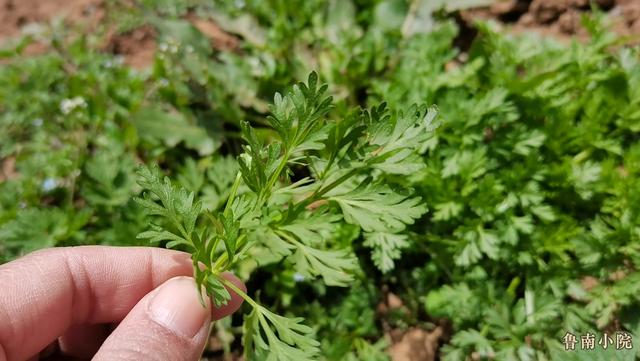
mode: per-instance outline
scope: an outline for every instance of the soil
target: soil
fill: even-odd
[[[150,26],[143,26],[126,33],[118,34],[112,33],[108,35],[105,49],[119,55],[123,56],[125,63],[137,69],[142,69],[152,64],[156,51],[156,31]]]
[[[582,40],[588,39],[588,35],[581,23],[581,16],[591,11],[591,0],[505,0],[496,2],[493,6],[463,11],[460,15],[468,25],[477,19],[492,19],[508,26],[513,33],[536,32],[544,36],[550,36],[565,41],[575,38]],[[596,5],[603,11],[613,30],[620,35],[629,37],[629,43],[638,43],[640,39],[640,0],[596,0]]]
[[[393,342],[388,351],[391,356],[392,361],[432,361],[436,359],[437,355],[439,342],[443,335],[443,328],[437,327],[430,331],[419,328],[412,328],[401,334],[401,336],[391,341]]]
[[[0,0],[0,46],[7,40],[20,35],[23,28],[32,24],[45,23],[57,17],[63,17],[68,24],[83,25],[89,32],[94,30],[106,19],[105,0]],[[104,50],[123,56],[125,63],[139,70],[148,67],[152,64],[156,50],[156,33],[151,26],[143,26],[125,33],[116,33],[113,29],[107,33],[107,39]],[[215,23],[209,20],[199,18],[193,15],[185,17],[206,36],[210,38],[213,47],[217,49],[232,50],[239,46],[239,38],[225,32]],[[47,51],[48,45],[36,42],[30,45],[25,51],[26,55],[36,55]]]
[[[101,0],[0,0],[0,41],[20,34],[20,29],[27,25],[34,23],[46,22],[57,16],[63,16],[71,21],[75,23],[83,23],[94,24],[99,21],[104,17],[104,9]]]
[[[448,332],[446,327],[442,325],[435,325],[429,329],[417,327],[413,327],[406,329],[393,326],[389,323],[388,318],[391,313],[407,315],[406,316],[410,315],[410,311],[399,296],[388,290],[386,286],[382,287],[383,296],[380,303],[376,307],[377,314],[381,321],[385,336],[390,346],[388,347],[387,352],[391,357],[391,361],[433,361],[437,359],[439,346],[448,336]]]
[[[6,180],[11,180],[17,178],[18,174],[15,167],[16,161],[15,157],[8,157],[0,162],[0,183]]]
[[[217,24],[209,20],[198,18],[193,15],[189,15],[188,18],[197,29],[210,39],[214,48],[221,50],[234,50],[238,48],[240,44],[240,40],[236,37],[223,31]]]

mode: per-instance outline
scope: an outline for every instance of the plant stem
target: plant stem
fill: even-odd
[[[259,309],[262,307],[256,302],[242,290],[230,281],[223,277],[219,275],[217,275],[217,277],[225,286],[229,288],[240,296],[253,307]]]
[[[305,206],[317,200],[325,194],[331,190],[344,182],[350,178],[357,173],[360,169],[358,168],[354,168],[344,175],[312,195],[302,202]]]
[[[230,210],[236,195],[241,181],[242,179],[242,173],[238,170],[236,177],[236,178],[233,184],[223,212],[224,216],[228,216],[228,213]]]
[[[290,156],[289,151],[287,148],[284,152],[282,159],[276,170],[273,174],[273,175],[268,181],[264,189],[262,190],[271,190],[287,163]]]

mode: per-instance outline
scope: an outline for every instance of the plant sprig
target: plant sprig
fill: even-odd
[[[435,109],[412,107],[406,112],[392,113],[383,104],[368,111],[359,109],[341,121],[329,121],[327,116],[332,106],[332,98],[325,95],[327,85],[318,85],[317,73],[311,73],[306,84],[299,83],[286,95],[276,94],[267,119],[279,138],[265,145],[248,123],[243,123],[242,130],[247,143],[238,159],[239,170],[222,210],[204,208],[193,192],[174,186],[167,177],[162,177],[157,167],[140,169],[140,185],[148,191],[136,201],[159,220],[138,237],[155,242],[166,242],[168,248],[179,247],[191,252],[196,281],[219,308],[230,300],[229,289],[240,295],[254,310],[245,318],[244,337],[245,353],[248,359],[287,360],[312,360],[318,354],[318,343],[311,337],[312,329],[302,324],[301,318],[288,318],[274,314],[222,277],[222,273],[232,269],[237,262],[248,257],[247,251],[254,247],[263,248],[278,258],[292,263],[299,274],[308,277],[321,277],[327,285],[348,286],[359,266],[350,249],[334,249],[331,242],[333,233],[344,222],[358,226],[363,232],[368,245],[374,249],[374,260],[383,272],[393,268],[393,260],[399,258],[405,236],[396,235],[426,211],[419,197],[412,197],[407,190],[395,190],[384,183],[384,174],[405,174],[425,166],[418,154],[432,134]],[[312,175],[295,182],[290,181],[296,167],[308,167]]]

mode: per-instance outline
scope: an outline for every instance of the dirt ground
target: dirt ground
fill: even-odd
[[[22,29],[32,24],[44,23],[58,17],[63,17],[67,23],[85,26],[90,32],[106,20],[105,0],[0,0],[0,45],[8,39],[20,35]],[[104,50],[123,56],[127,64],[135,68],[142,69],[152,64],[156,50],[156,32],[149,26],[143,26],[127,33],[117,34],[113,31],[108,31]],[[238,46],[239,40],[234,36],[226,33],[210,20],[202,19],[192,16],[186,17],[204,34],[210,38],[213,46],[218,49],[232,49]],[[36,43],[29,46],[26,50],[27,54],[37,54],[46,51],[46,45]]]
[[[489,7],[469,10],[462,12],[462,17],[467,23],[472,23],[474,19],[493,19],[508,26],[514,33],[521,33],[527,31],[537,32],[544,36],[550,36],[564,40],[569,40],[572,36],[581,39],[587,39],[587,33],[581,24],[581,16],[591,11],[591,0],[502,0]],[[605,12],[607,18],[611,23],[613,30],[620,35],[630,37],[630,42],[638,43],[640,39],[640,0],[599,0],[594,1],[600,9]]]
[[[86,22],[93,25],[104,17],[104,9],[102,4],[102,0],[0,0],[0,41],[7,38],[18,35],[21,28],[32,23],[45,22],[50,20],[57,16],[63,16],[74,22]]]

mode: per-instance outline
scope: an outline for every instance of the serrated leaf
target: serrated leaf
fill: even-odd
[[[400,258],[402,249],[408,247],[407,235],[401,234],[395,234],[380,232],[376,232],[372,233],[364,233],[365,240],[364,245],[372,249],[372,259],[379,270],[385,273],[391,271],[395,265],[394,261]]]
[[[220,215],[224,229],[223,235],[223,239],[228,256],[228,260],[231,262],[234,258],[236,251],[237,242],[239,234],[239,222],[235,221],[233,216],[233,212],[230,208],[227,215]]]
[[[314,361],[319,353],[319,343],[310,336],[312,329],[302,324],[302,318],[288,318],[271,313],[262,306],[258,306],[245,318],[243,343],[245,352],[245,357],[249,360],[284,361]]]
[[[462,205],[458,203],[453,201],[448,201],[450,202],[440,203],[435,205],[434,207],[436,210],[433,214],[433,219],[435,220],[446,221],[451,219],[455,217],[462,211],[463,207]]]
[[[362,184],[346,193],[336,194],[330,193],[327,199],[337,202],[341,208],[347,222],[361,226],[366,232],[385,232],[403,230],[407,224],[411,224],[427,210],[418,197],[408,197],[392,191],[387,185],[373,184],[367,179]]]
[[[437,109],[432,107],[424,111],[412,106],[405,112],[394,114],[388,112],[384,103],[376,108],[372,108],[369,116],[367,112],[367,121],[369,125],[367,130],[368,136],[368,143],[373,147],[372,156],[368,161],[373,167],[390,174],[413,174],[426,166],[419,155],[426,145],[427,141],[433,136],[434,129],[438,126],[433,122],[437,115]]]
[[[210,274],[206,280],[207,289],[210,296],[213,302],[216,307],[220,307],[226,305],[231,298],[230,294],[226,287],[222,284],[216,275]]]
[[[149,106],[141,109],[133,115],[131,121],[135,126],[141,138],[161,143],[169,147],[176,147],[180,142],[184,142],[185,146],[196,151],[201,155],[207,155],[213,153],[220,145],[219,140],[213,138],[202,128],[196,125],[190,124],[184,116],[179,113],[175,113],[165,111],[157,107]]]
[[[279,228],[286,231],[288,231],[297,237],[302,243],[313,246],[320,244],[326,239],[328,239],[335,230],[338,225],[338,222],[343,218],[338,214],[332,214],[318,210],[305,216],[297,216],[289,223]]]
[[[192,246],[190,242],[186,240],[182,237],[156,226],[155,226],[153,230],[146,231],[138,234],[137,238],[143,239],[147,239],[149,242],[154,243],[165,241],[169,241],[166,248],[173,248],[180,244],[190,247]]]
[[[310,247],[300,243],[291,258],[291,260],[295,265],[296,271],[305,276],[321,276],[326,284],[332,286],[347,286],[353,279],[352,273],[358,266],[356,259],[348,250],[321,250]]]

